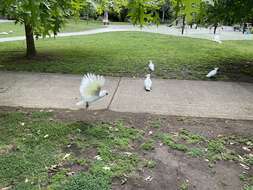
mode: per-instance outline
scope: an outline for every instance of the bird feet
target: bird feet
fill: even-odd
[[[89,103],[87,101],[86,103],[86,109],[90,108],[89,107]]]

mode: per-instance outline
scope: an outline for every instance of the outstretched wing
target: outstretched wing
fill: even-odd
[[[96,75],[88,73],[89,74],[84,75],[84,76],[81,82],[80,88],[80,92],[81,96],[85,99],[90,99],[90,98],[99,96],[101,89],[104,85],[105,81],[104,77],[99,75]]]

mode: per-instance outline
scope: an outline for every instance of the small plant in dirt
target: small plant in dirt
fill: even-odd
[[[161,133],[157,135],[160,140],[165,144],[171,148],[176,150],[185,152],[189,149],[188,148],[186,145],[178,143],[176,142],[178,141],[174,140],[173,136],[170,134],[165,134]]]
[[[63,187],[59,188],[59,190],[61,189],[66,190],[110,190],[110,178],[107,176],[103,174],[99,175],[100,174],[93,175],[95,174],[79,174],[77,175],[72,177],[69,182],[65,183]]]
[[[160,119],[158,119],[153,121],[152,120],[150,127],[157,129],[161,128],[161,123]]]
[[[246,155],[244,159],[245,159],[245,163],[249,165],[253,166],[253,155],[251,154],[247,154],[249,155]]]
[[[151,139],[149,139],[146,141],[142,144],[141,144],[140,148],[141,146],[141,149],[148,151],[154,150],[155,146],[155,141]]]
[[[187,182],[183,182],[180,186],[180,190],[188,190],[189,186]]]
[[[154,168],[155,168],[156,164],[156,161],[152,160],[146,160],[144,166],[151,169]]]
[[[237,156],[235,152],[226,148],[225,145],[225,141],[222,139],[213,139],[209,141],[207,147],[207,157],[210,161],[225,160],[237,160]]]
[[[244,190],[253,190],[253,184],[252,186],[248,186],[248,185],[244,187]]]
[[[187,154],[193,157],[202,157],[204,154],[204,150],[200,148],[190,148],[187,152]]]
[[[192,133],[189,131],[185,129],[181,129],[179,135],[180,135],[180,139],[181,138],[187,142],[189,144],[190,144],[198,143],[203,142],[207,140],[202,136]]]
[[[244,183],[244,190],[253,190],[253,176],[248,174],[242,173],[244,174],[242,174],[239,176],[241,181]]]

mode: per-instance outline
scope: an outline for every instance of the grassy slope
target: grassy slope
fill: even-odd
[[[83,20],[69,20],[64,27],[63,26],[62,32],[75,32],[88,30],[98,28],[102,28],[103,26],[101,22],[89,21],[87,24],[87,21]],[[13,33],[6,35],[0,35],[0,38],[8,37],[19,36],[24,35],[24,26],[19,24],[9,23],[0,23],[0,32],[8,32],[12,29]]]
[[[220,45],[211,41],[187,38],[180,38],[171,36],[156,34],[136,32],[116,32],[112,33],[100,34],[95,35],[41,40],[36,42],[38,51],[40,55],[34,60],[27,60],[23,58],[25,47],[25,42],[2,43],[0,47],[0,70],[7,70],[28,71],[43,72],[53,72],[82,74],[86,72],[93,72],[106,75],[121,76],[144,76],[147,71],[146,65],[149,59],[152,59],[156,65],[155,75],[164,78],[191,79],[204,79],[207,72],[215,67],[220,67],[220,74],[217,79],[220,80],[248,80],[252,81],[253,73],[253,41],[227,41]]]

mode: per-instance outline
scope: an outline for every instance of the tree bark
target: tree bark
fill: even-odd
[[[247,25],[245,22],[243,25],[243,35],[246,31]]]
[[[184,34],[185,26],[185,16],[183,16],[183,21],[182,32],[182,36]]]
[[[104,25],[109,25],[109,14],[107,10],[104,12]]]
[[[216,25],[218,24],[214,25],[214,34],[216,34],[216,32],[218,25]]]
[[[36,56],[36,51],[34,39],[33,30],[32,26],[28,24],[25,24],[25,28],[26,40],[27,51],[26,52],[26,56],[29,58]]]
[[[163,7],[162,14],[162,23],[166,22],[165,21],[165,11]]]

